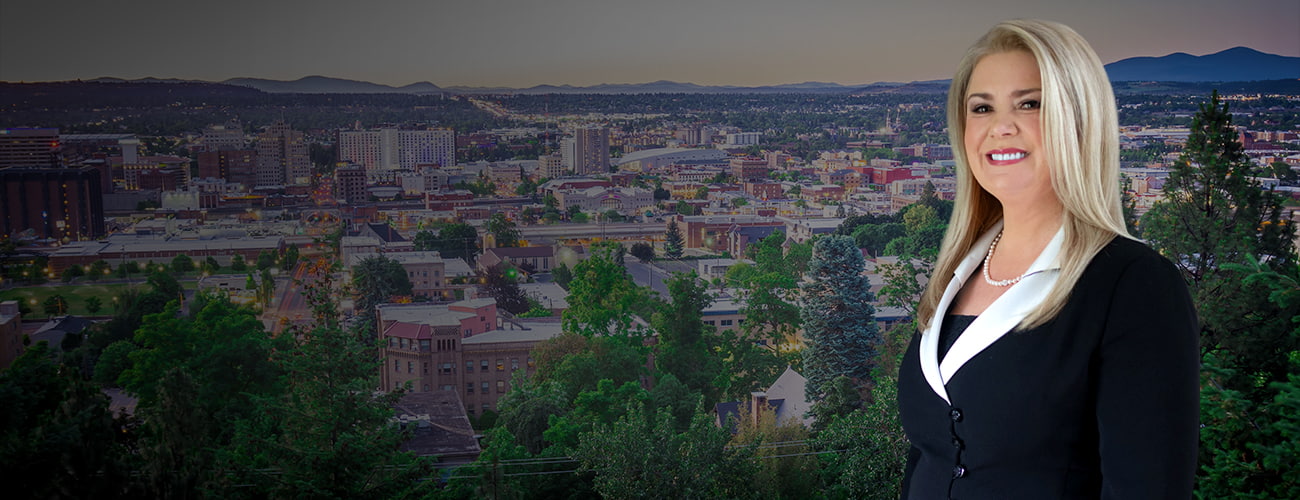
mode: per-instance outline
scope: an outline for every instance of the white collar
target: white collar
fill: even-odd
[[[938,357],[939,330],[948,309],[965,282],[981,265],[992,242],[1002,227],[1002,222],[998,222],[977,240],[955,271],[922,338],[920,348],[920,363],[925,378],[937,395],[950,402],[945,385],[966,362],[1016,327],[1034,309],[1040,304],[1056,282],[1060,267],[1059,258],[1065,235],[1063,226],[1030,266],[1025,277],[1005,292],[971,323],[956,341],[940,363]]]

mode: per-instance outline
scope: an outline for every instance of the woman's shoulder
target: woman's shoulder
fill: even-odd
[[[1119,274],[1130,274],[1134,273],[1170,277],[1178,276],[1177,268],[1171,261],[1149,246],[1141,241],[1117,235],[1105,246],[1098,252],[1090,266],[1099,271],[1106,271]]]

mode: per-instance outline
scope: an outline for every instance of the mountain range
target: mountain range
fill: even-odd
[[[249,87],[268,93],[435,94],[485,94],[506,93],[529,94],[565,93],[610,94],[665,93],[855,93],[946,92],[947,80],[901,83],[881,82],[868,85],[848,86],[835,83],[815,82],[753,87],[731,86],[705,86],[689,83],[665,81],[637,84],[602,84],[584,87],[565,85],[540,85],[524,89],[501,87],[441,87],[429,82],[420,82],[400,87],[321,76],[310,76],[289,81],[252,78],[234,78],[219,82],[203,82]],[[1105,66],[1112,82],[1242,82],[1268,80],[1300,79],[1300,58],[1268,54],[1244,47],[1238,47],[1203,56],[1176,53],[1160,57],[1137,57],[1120,60]],[[92,82],[129,82],[174,83],[195,81],[151,78],[128,80],[105,77]]]

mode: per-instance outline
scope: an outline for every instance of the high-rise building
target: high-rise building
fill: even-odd
[[[366,170],[359,165],[338,166],[335,170],[335,197],[343,200],[350,205],[361,204],[368,200],[366,185],[367,187]]]
[[[0,168],[0,230],[4,235],[11,236],[30,231],[33,236],[64,241],[94,239],[105,233],[103,202],[100,173],[93,167],[69,168],[26,167]]]
[[[610,142],[608,129],[603,127],[583,127],[575,130],[575,157],[574,170],[579,175],[587,175],[608,173],[610,163],[609,146]]]
[[[206,151],[198,153],[198,178],[222,179],[228,182],[241,184],[246,188],[253,188],[257,183],[256,168],[257,170],[256,151],[244,149],[246,150],[232,150]]]
[[[292,130],[284,121],[277,121],[258,137],[256,149],[257,153],[256,186],[265,186],[301,184],[309,182],[311,168],[308,147],[302,132]]]
[[[0,168],[9,167],[59,167],[63,164],[59,133],[59,128],[15,128],[13,129],[0,129]]]
[[[204,129],[201,138],[201,151],[211,152],[233,150],[244,150],[247,146],[242,124],[237,120],[232,120],[223,125],[210,125]]]
[[[405,130],[394,128],[384,128],[375,130],[340,131],[338,143],[339,160],[363,166],[371,178],[392,177],[392,171],[414,171],[421,165],[435,165],[442,168],[455,166],[455,132],[449,129]]]
[[[543,178],[554,179],[563,176],[566,169],[564,164],[562,155],[558,154],[552,154],[539,157],[539,170]]]

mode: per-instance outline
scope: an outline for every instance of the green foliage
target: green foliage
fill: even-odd
[[[659,370],[671,376],[690,390],[704,395],[707,402],[716,402],[719,395],[715,382],[721,371],[720,361],[709,347],[705,338],[706,326],[703,322],[703,310],[713,303],[713,297],[707,293],[707,285],[694,273],[675,273],[667,283],[670,297],[652,317],[651,324],[659,336],[658,353],[656,364]]]
[[[791,252],[788,256],[783,253],[784,233],[775,232],[746,249],[748,256],[756,262],[753,266],[739,264],[728,269],[726,280],[738,286],[743,305],[739,311],[747,318],[742,328],[751,340],[766,340],[769,344],[777,345],[787,342],[800,327],[799,307],[793,304],[797,293],[797,283],[806,262],[795,248],[803,245],[792,245]]]
[[[102,308],[103,304],[102,300],[97,296],[93,296],[85,298],[85,308],[92,316],[99,312]]]
[[[637,258],[643,262],[649,262],[655,260],[655,253],[653,245],[643,242],[639,242],[634,244],[633,244],[630,250],[631,255]]]
[[[580,333],[587,336],[604,336],[639,337],[645,333],[644,328],[637,323],[636,318],[647,318],[653,310],[654,302],[646,288],[636,286],[622,264],[624,248],[616,242],[602,242],[591,247],[591,256],[574,267],[574,278],[570,284],[568,302],[571,306],[563,314],[564,331]]]
[[[487,222],[485,228],[489,234],[493,234],[497,247],[515,247],[519,246],[520,234],[514,222],[507,219],[503,213],[498,212],[492,215]]]
[[[232,258],[230,267],[233,272],[242,272],[247,270],[247,265],[244,258],[241,254],[235,254]]]
[[[517,271],[512,268],[507,268],[502,264],[496,264],[486,270],[483,291],[486,295],[495,299],[499,308],[514,315],[525,313],[533,307],[528,298],[520,287],[516,280]]]
[[[282,270],[289,271],[295,268],[300,257],[300,250],[296,244],[291,244],[283,253],[280,258],[280,267]]]
[[[679,259],[682,255],[685,246],[685,242],[683,236],[675,218],[669,221],[666,232],[664,250],[667,257],[673,259]]]
[[[781,422],[776,421],[774,412],[769,409],[761,411],[757,418],[746,409],[742,409],[735,436],[731,439],[731,446],[753,449],[753,459],[758,469],[752,478],[752,487],[759,498],[774,498],[797,499],[815,497],[821,490],[818,454],[814,451],[809,430],[798,421],[788,420]]]
[[[537,369],[533,376],[536,383],[540,384],[553,381],[563,390],[565,401],[572,401],[582,392],[595,390],[598,381],[606,379],[620,385],[629,382],[639,381],[644,372],[647,357],[640,349],[631,345],[623,339],[611,337],[589,338],[575,333],[567,332],[542,343],[532,351]]]
[[[875,321],[869,282],[863,274],[864,260],[850,237],[842,236],[829,236],[817,241],[808,281],[802,287],[804,301],[801,310],[805,341],[803,374],[808,380],[807,389],[809,398],[814,401],[821,400],[827,393],[831,381],[840,376],[846,376],[860,383],[869,379],[877,356],[876,346],[881,340]]]
[[[353,267],[352,286],[357,294],[356,309],[364,324],[371,328],[375,327],[376,316],[375,305],[388,302],[394,296],[411,295],[412,285],[404,268],[396,261],[380,255],[374,255],[363,259]]]
[[[247,481],[274,497],[349,498],[388,498],[417,495],[432,484],[416,480],[429,473],[429,463],[397,449],[403,438],[401,430],[391,424],[392,407],[401,393],[376,394],[373,389],[378,386],[379,363],[363,337],[342,327],[333,284],[326,265],[314,264],[305,294],[312,308],[313,324],[305,329],[295,328],[289,336],[298,342],[275,357],[286,392],[259,400],[257,415],[241,426],[236,447],[226,459],[243,474],[237,481]],[[278,474],[259,474],[257,470],[274,466]]]
[[[756,471],[747,448],[727,448],[728,432],[717,427],[703,413],[695,415],[689,428],[683,432],[678,432],[669,409],[651,410],[640,404],[631,404],[624,417],[612,425],[598,424],[591,433],[584,433],[573,455],[581,464],[580,471],[595,473],[595,490],[607,498],[739,498],[753,496],[747,484]]]
[[[47,316],[58,316],[66,314],[69,306],[67,301],[61,294],[56,294],[48,297],[42,302],[42,309]]]
[[[107,261],[101,259],[95,261],[89,266],[89,270],[87,272],[87,278],[91,281],[97,281],[110,275],[111,271],[111,267]]]
[[[75,278],[83,276],[85,274],[83,269],[79,266],[73,265],[64,270],[64,271],[61,275],[61,280],[65,283],[72,282]]]
[[[478,234],[476,229],[466,223],[457,223],[445,226],[439,230],[437,238],[431,241],[431,246],[425,249],[438,251],[444,259],[460,258],[472,264],[481,252],[478,242]]]
[[[827,451],[821,458],[823,477],[827,487],[826,496],[833,498],[898,499],[909,446],[898,419],[897,394],[896,382],[892,377],[877,377],[871,396],[871,403],[865,408],[843,415],[834,415],[814,441],[817,449]]]
[[[118,438],[123,435],[125,422],[115,420],[108,410],[108,398],[90,383],[83,381],[76,372],[59,366],[47,343],[39,342],[31,346],[6,370],[0,373],[0,434],[0,478],[14,492],[28,498],[74,498],[129,497],[127,473],[127,450]]]
[[[852,236],[857,246],[867,251],[874,256],[888,255],[885,248],[891,241],[906,236],[907,232],[906,226],[901,223],[888,223],[884,224],[862,224],[852,231]]]
[[[573,278],[573,273],[567,264],[561,263],[552,269],[552,277],[558,285],[567,289]]]
[[[203,272],[210,275],[215,274],[219,272],[221,267],[218,261],[214,257],[208,256],[204,261],[201,268]]]
[[[275,266],[276,262],[276,253],[270,250],[264,250],[257,255],[256,266],[257,270],[261,271],[269,269]]]
[[[181,254],[174,257],[171,262],[170,267],[173,271],[179,274],[187,273],[193,271],[195,267],[194,261],[188,256],[184,254]]]

